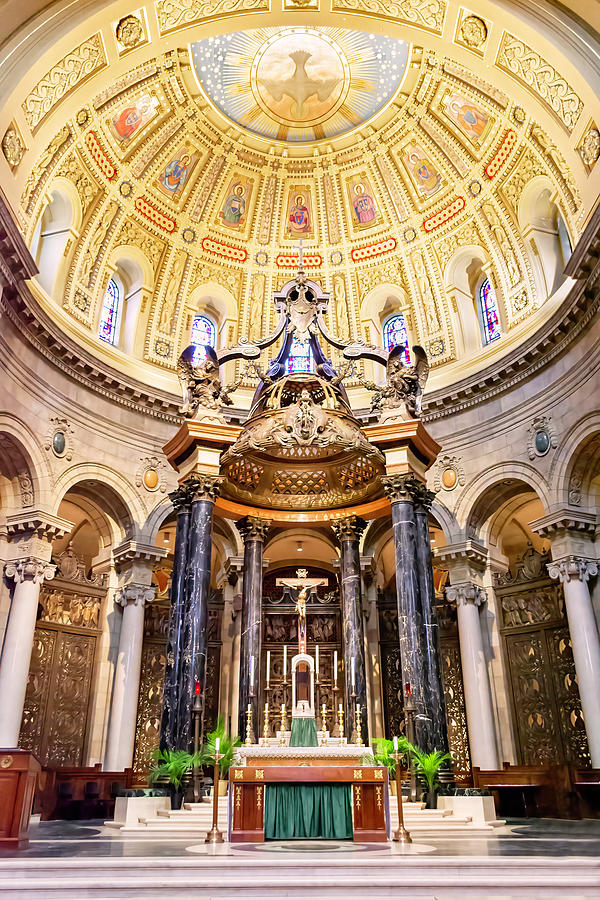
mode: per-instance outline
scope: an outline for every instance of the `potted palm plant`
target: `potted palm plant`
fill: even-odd
[[[167,784],[170,792],[172,809],[181,809],[184,791],[184,781],[194,767],[203,765],[206,760],[204,752],[200,751],[196,754],[183,750],[163,750],[157,749],[152,756],[155,762],[150,771],[149,778],[151,784],[160,781]]]
[[[425,786],[427,790],[427,807],[431,809],[435,809],[437,805],[437,789],[439,785],[439,772],[445,762],[451,759],[451,755],[437,750],[429,753],[424,752],[413,746],[412,752],[416,763],[417,772]]]
[[[393,741],[385,738],[377,738],[372,741],[375,746],[374,765],[383,765],[387,767],[389,775],[390,791],[394,796],[396,792],[395,772],[396,764],[393,754],[394,750],[394,746]],[[398,753],[408,756],[414,750],[413,746],[403,734],[397,738],[398,742]]]
[[[229,733],[226,732],[223,716],[219,716],[214,729],[207,734],[205,743],[203,749],[205,763],[214,766],[216,750],[216,740],[219,739],[219,773],[220,777],[219,788],[219,794],[225,794],[227,790],[227,778],[229,770],[233,762],[236,748],[241,746],[241,740],[239,736],[232,737]]]

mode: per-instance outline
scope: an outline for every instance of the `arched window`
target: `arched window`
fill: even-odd
[[[121,299],[121,294],[119,286],[114,279],[110,279],[104,298],[101,311],[99,327],[99,337],[103,340],[114,345],[117,341],[117,330]]]
[[[409,339],[404,316],[401,314],[397,314],[388,319],[383,326],[383,341],[384,347],[389,353],[395,346],[404,345],[404,359],[406,364],[410,364],[410,357],[408,345]]]
[[[190,343],[196,347],[196,351],[194,355],[195,360],[202,359],[205,355],[204,347],[209,346],[214,348],[216,331],[214,323],[205,316],[199,315],[194,318],[192,325]]]
[[[301,343],[294,336],[291,346],[287,364],[287,373],[312,372],[314,362],[312,349],[309,341]]]
[[[479,289],[479,314],[482,328],[483,344],[486,345],[496,339],[500,338],[501,334],[496,298],[490,280],[486,278],[481,285]]]

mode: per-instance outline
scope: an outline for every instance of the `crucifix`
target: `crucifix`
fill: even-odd
[[[296,601],[295,610],[298,615],[298,652],[302,654],[306,654],[306,607],[307,601],[310,591],[318,586],[327,584],[327,580],[322,578],[309,578],[307,569],[297,569],[297,578],[280,578],[276,579],[276,585],[290,588],[298,591]]]

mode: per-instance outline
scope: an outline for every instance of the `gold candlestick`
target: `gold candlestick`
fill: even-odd
[[[246,733],[245,746],[251,746],[253,742],[253,725],[252,704],[248,704],[246,716]]]
[[[323,703],[321,712],[322,732],[322,737],[321,741],[322,745],[327,745],[327,710],[326,705],[327,704]]]
[[[397,750],[392,754],[395,761],[395,772],[397,795],[398,819],[398,827],[393,836],[393,841],[404,843],[411,843],[412,839],[404,824],[402,790],[400,770],[400,755]]]
[[[287,722],[286,721],[286,712],[285,703],[282,703],[281,707],[280,722],[280,744],[285,747],[286,739],[285,735]]]
[[[357,746],[362,744],[361,729],[361,705],[357,703],[355,711],[355,727],[354,742]]]
[[[211,843],[215,844],[224,842],[223,834],[218,827],[218,806],[219,794],[218,790],[219,786],[219,762],[223,755],[216,752],[215,757],[213,784],[213,804],[212,827],[206,836],[205,843]]]
[[[344,735],[344,712],[342,704],[340,704],[338,710],[338,725],[340,737],[340,744],[346,744],[346,739]]]
[[[267,702],[265,705],[264,713],[263,736],[263,741],[262,739],[263,746],[268,746],[269,726],[269,707]]]

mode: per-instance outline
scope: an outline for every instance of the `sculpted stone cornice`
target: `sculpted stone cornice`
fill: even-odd
[[[152,565],[161,560],[166,556],[168,551],[164,548],[160,548],[153,545],[132,540],[128,540],[114,549],[113,554],[114,565],[117,571],[134,562],[145,562]]]
[[[339,542],[346,540],[358,541],[367,525],[365,520],[357,516],[348,516],[348,517],[331,522],[331,527]]]
[[[257,541],[264,542],[271,526],[271,521],[257,517],[247,516],[235,522],[237,528],[241,535],[245,543],[249,541]]]
[[[7,517],[6,527],[8,536],[11,541],[20,538],[35,538],[49,542],[63,537],[71,531],[72,523],[60,517],[38,510],[30,510]]]
[[[597,517],[595,513],[578,510],[563,508],[540,518],[529,523],[532,530],[541,536],[549,538],[559,532],[571,532],[586,533],[591,535],[595,534]]]
[[[7,579],[14,580],[16,584],[22,583],[26,581],[31,581],[35,584],[40,584],[45,581],[53,579],[56,572],[56,566],[36,557],[28,556],[21,559],[13,560],[6,563],[5,568],[5,575]]]
[[[198,474],[194,473],[186,479],[183,485],[188,491],[191,502],[201,500],[205,500],[214,502],[220,494],[222,485],[224,481],[224,477],[205,474]]]
[[[579,580],[585,583],[589,578],[598,574],[598,562],[593,560],[574,556],[568,556],[554,561],[548,564],[548,572],[551,579],[558,579],[560,583],[564,584],[574,580]]]
[[[446,588],[446,597],[449,603],[455,603],[457,607],[468,605],[481,606],[487,599],[486,592],[479,586],[471,582],[465,582],[456,585],[452,585]]]
[[[381,482],[385,494],[392,503],[403,501],[416,503],[420,504],[424,503],[425,492],[427,491],[425,485],[413,476],[405,474],[381,475]]]
[[[153,600],[155,596],[156,587],[134,583],[130,583],[117,591],[115,597],[115,602],[119,605],[126,607],[127,605],[142,606],[142,607]]]
[[[433,551],[434,559],[444,568],[451,569],[455,567],[466,563],[479,571],[483,571],[487,563],[488,550],[484,545],[480,544],[474,540],[467,540],[459,543],[448,544]]]

